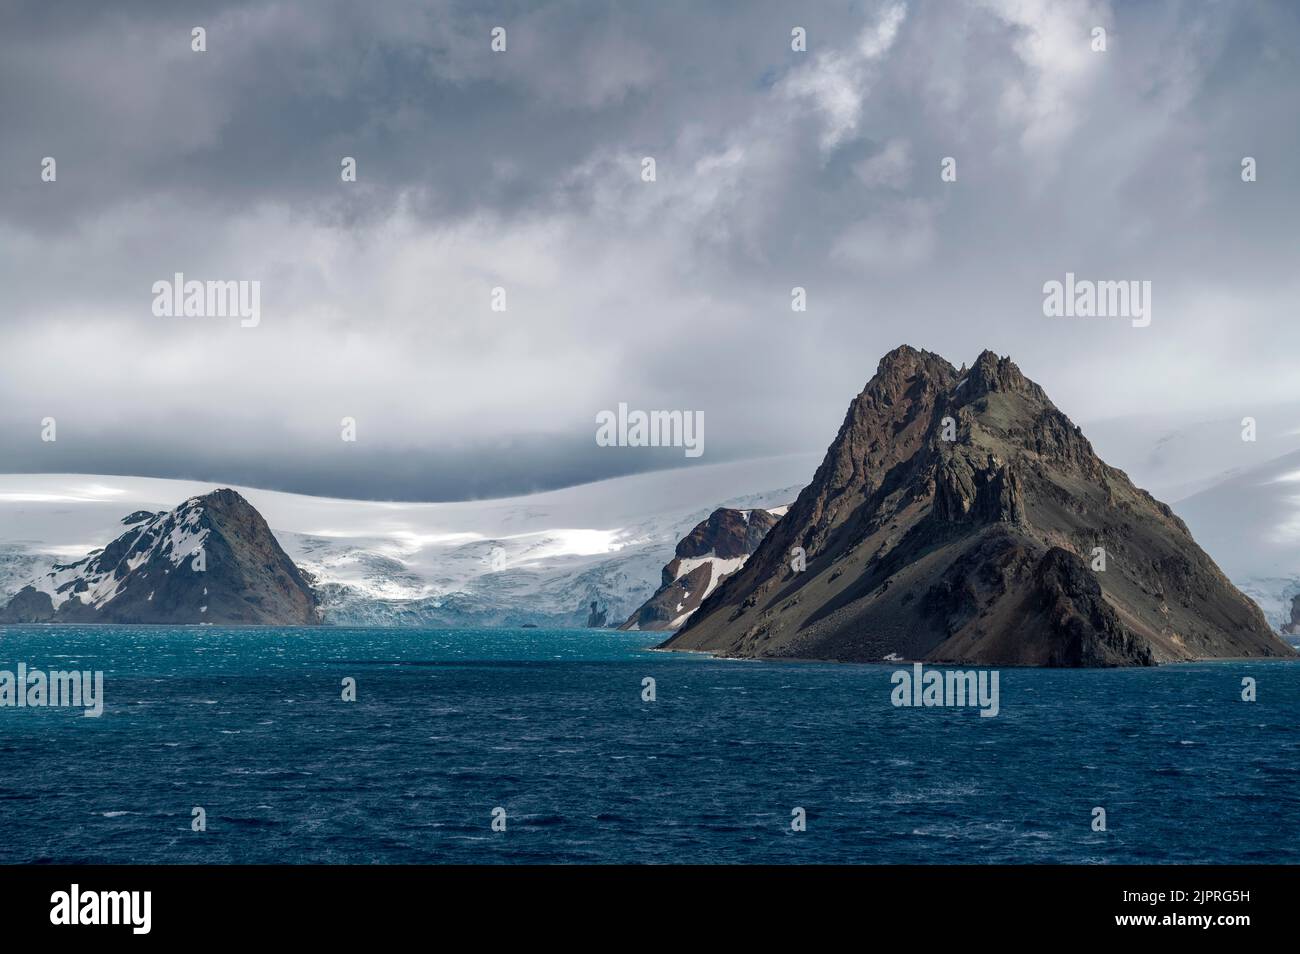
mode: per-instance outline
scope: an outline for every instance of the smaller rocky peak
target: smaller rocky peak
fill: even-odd
[[[120,522],[125,526],[132,527],[152,520],[162,515],[165,511],[157,512],[153,512],[145,510],[138,510],[122,518]]]
[[[1026,380],[1014,362],[1008,357],[1000,357],[990,350],[983,350],[968,373],[966,391],[969,397],[997,391],[1023,391],[1026,387]]]
[[[938,382],[950,382],[956,371],[947,360],[934,353],[914,348],[908,345],[901,345],[884,355],[878,365],[874,381],[879,382],[894,382],[911,380],[919,376]]]
[[[724,559],[731,559],[748,556],[776,522],[778,518],[765,509],[741,510],[730,508],[718,508],[677,544],[675,556],[684,559],[712,556]]]
[[[220,513],[255,512],[252,506],[241,494],[230,488],[221,488],[207,494],[188,499],[179,509],[201,508]]]
[[[1028,399],[1033,404],[1039,404],[1050,407],[1051,403],[1046,394],[1037,384],[1025,377],[1010,356],[999,356],[991,350],[984,350],[969,370],[961,374],[952,394],[952,399],[958,406],[965,405],[992,394],[1016,394]]]

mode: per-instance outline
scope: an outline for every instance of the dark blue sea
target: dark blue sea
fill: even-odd
[[[894,708],[889,666],[743,662],[650,651],[652,636],[602,631],[1,627],[0,668],[104,670],[105,711],[98,720],[69,709],[0,709],[0,862],[133,863],[617,863],[997,863],[1300,862],[1300,663],[1213,663],[1112,671],[1001,670],[999,716],[981,719],[976,708]],[[1258,702],[1241,702],[1242,677],[1257,679]],[[207,832],[190,830],[195,805],[206,810]],[[357,702],[341,701],[343,678],[356,679]],[[656,679],[656,702],[641,701],[645,676]],[[1091,830],[1096,806],[1105,807],[1108,831]],[[790,828],[795,807],[806,810],[806,831]],[[506,831],[490,828],[496,807],[506,811]]]

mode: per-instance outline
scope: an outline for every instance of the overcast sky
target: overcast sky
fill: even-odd
[[[595,414],[618,407],[703,411],[706,453],[694,463],[824,448],[883,353],[904,342],[968,363],[985,347],[1010,355],[1077,421],[1295,400],[1298,391],[1300,4],[1266,3],[972,1],[671,3],[308,2],[55,4],[6,0],[0,29],[0,471],[69,471],[185,477],[345,496],[447,500],[547,488],[645,468],[691,464],[679,450],[596,447]],[[1151,325],[1044,317],[1043,282],[1079,278],[1152,282]],[[261,282],[261,322],[155,317],[152,286],[179,271],[189,279]],[[342,157],[356,157],[358,182],[341,181]],[[340,440],[342,417],[357,419],[357,442]],[[1242,157],[1256,158],[1258,182],[1242,182]],[[790,309],[794,285],[807,288],[807,312]],[[942,158],[956,158],[957,181],[940,181]],[[43,417],[57,419],[57,441],[40,440]],[[506,288],[506,312],[490,309],[492,287]],[[790,49],[794,26],[806,28],[807,52]],[[194,26],[205,27],[207,52],[190,49]],[[490,49],[495,26],[506,28],[506,52]],[[655,157],[656,181],[642,181],[643,157]],[[57,160],[56,181],[41,180],[45,156]],[[1106,52],[1094,52],[1093,28],[1106,30]]]

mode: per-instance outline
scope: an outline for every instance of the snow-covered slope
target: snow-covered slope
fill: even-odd
[[[1278,404],[1227,410],[1216,416],[1192,413],[1177,414],[1139,414],[1120,418],[1080,422],[1084,432],[1101,458],[1125,471],[1134,483],[1164,502],[1172,504],[1292,452],[1300,451],[1300,404]],[[1242,440],[1242,422],[1247,416],[1255,420],[1255,441]]]
[[[1292,601],[1300,592],[1300,452],[1295,452],[1238,474],[1173,505],[1174,510],[1185,520],[1197,541],[1208,551],[1235,585],[1257,602],[1275,628],[1291,622]]]
[[[328,622],[359,624],[496,625],[503,624],[582,625],[594,599],[612,620],[622,620],[652,594],[677,541],[719,506],[767,507],[789,502],[815,469],[816,455],[798,455],[640,474],[523,497],[453,503],[392,503],[321,498],[235,487],[266,519],[286,553],[315,578]],[[170,510],[186,499],[212,491],[214,484],[148,478],[71,475],[0,475],[0,597],[8,597],[56,562],[69,564],[119,536],[122,518],[131,512]]]
[[[200,511],[190,500],[173,511],[154,514],[138,511],[123,518],[122,523],[141,539],[124,558],[129,571],[155,559],[177,568],[203,545],[209,531],[199,526]],[[71,599],[88,607],[99,609],[115,598],[122,579],[115,575],[116,560],[109,560],[105,550],[97,550],[78,561],[66,564],[55,564],[50,571],[36,578],[32,585],[34,590],[49,596],[56,610]]]
[[[123,531],[112,541],[75,562],[57,563],[21,590],[11,603],[0,604],[0,620],[8,622],[113,622],[126,623],[314,625],[319,622],[317,601],[308,581],[278,544],[266,522],[244,498],[230,489],[222,489],[186,500],[173,510],[156,513],[140,510],[122,518]]]

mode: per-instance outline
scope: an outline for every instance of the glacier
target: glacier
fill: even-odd
[[[390,502],[318,497],[234,486],[264,516],[286,553],[308,574],[321,598],[326,622],[341,625],[502,626],[583,626],[594,600],[613,623],[625,619],[653,593],[679,539],[718,507],[776,507],[791,502],[816,468],[819,455],[801,454],[649,472],[518,497],[456,502]],[[172,509],[186,499],[212,491],[219,483],[106,475],[0,474],[0,601],[59,565],[70,565],[119,536],[129,516]]]

